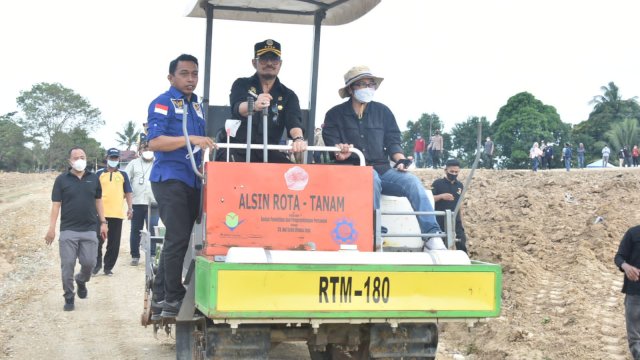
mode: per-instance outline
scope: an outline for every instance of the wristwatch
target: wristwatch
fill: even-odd
[[[105,224],[109,223],[105,220],[100,222],[103,224]]]
[[[304,138],[302,136],[298,136],[292,139],[294,142],[298,140],[304,141]]]

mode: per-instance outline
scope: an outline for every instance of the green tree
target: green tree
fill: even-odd
[[[503,162],[502,166],[506,168],[527,168],[529,164],[529,150],[534,142],[544,141],[557,143],[569,141],[571,126],[562,122],[554,107],[544,104],[528,92],[522,92],[511,97],[504,106],[500,109],[495,122],[491,125],[491,131],[494,135],[494,142],[500,145]]]
[[[487,136],[492,136],[491,131],[490,124],[485,117],[478,118],[474,116],[475,117],[470,117],[463,123],[459,123],[454,126],[451,132],[452,138],[452,151],[457,153],[457,157],[461,162],[464,167],[471,167],[475,158],[477,147],[478,123],[482,125],[481,143],[482,145]]]
[[[623,99],[617,86],[612,81],[606,86],[602,86],[601,90],[603,94],[595,96],[590,102],[594,107],[587,120],[580,123],[575,126],[572,132],[573,136],[582,138],[585,146],[592,149],[592,155],[599,156],[600,149],[597,149],[596,142],[607,142],[606,132],[615,124],[620,123],[625,119],[632,118],[640,121],[640,106],[635,97],[628,99]]]
[[[43,149],[42,143],[36,140],[32,140],[33,145],[31,150],[32,154],[32,160],[33,166],[36,171],[47,169],[48,164],[47,155],[47,149]]]
[[[128,121],[125,125],[123,133],[117,132],[116,133],[118,137],[117,141],[119,145],[126,146],[126,150],[130,150],[132,145],[136,143],[140,134],[140,130],[136,130],[136,127],[133,121]]]
[[[637,119],[628,118],[619,123],[614,124],[605,134],[605,136],[609,141],[610,146],[611,144],[612,151],[619,151],[624,146],[628,146],[630,150],[634,145],[638,143],[639,136],[640,134]]]
[[[18,121],[30,139],[41,142],[46,152],[47,162],[50,168],[53,164],[54,158],[49,150],[53,144],[54,136],[77,128],[90,131],[104,124],[99,110],[92,107],[88,100],[71,90],[58,83],[39,83],[32,86],[30,91],[21,91],[16,101],[18,106],[25,116]]]
[[[84,149],[87,159],[87,168],[95,170],[97,165],[101,165],[104,161],[105,153],[101,148],[100,143],[96,140],[89,137],[87,131],[81,128],[75,128],[68,132],[61,132],[54,134],[52,143],[49,152],[53,158],[53,163],[52,168],[59,170],[63,170],[68,167],[69,150],[74,147],[78,146]]]
[[[27,140],[24,134],[24,130],[17,124],[15,118],[16,112],[13,112],[0,116],[0,169],[8,171],[27,171],[31,166],[30,150],[25,145]]]
[[[600,111],[604,108],[610,106],[615,108],[618,107],[622,99],[619,93],[619,89],[613,82],[609,82],[608,86],[601,86],[602,95],[598,95],[594,96],[590,103],[590,104],[594,105],[594,111]]]

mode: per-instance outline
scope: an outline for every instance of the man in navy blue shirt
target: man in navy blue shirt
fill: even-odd
[[[323,138],[326,146],[336,146],[341,150],[334,155],[337,163],[359,164],[358,157],[350,151],[352,147],[361,150],[365,156],[366,164],[374,167],[374,207],[379,210],[381,194],[402,197],[407,197],[414,211],[434,211],[420,180],[414,175],[406,171],[411,162],[405,158],[401,146],[400,132],[393,114],[389,108],[381,103],[372,101],[373,96],[383,79],[372,75],[371,71],[366,66],[355,66],[344,75],[345,86],[339,90],[339,95],[343,98],[349,97],[349,100],[330,109],[325,116]],[[440,229],[434,215],[418,215],[417,219],[422,233],[427,234],[439,233]],[[447,250],[441,238],[436,236],[425,239],[425,248],[431,250]],[[395,163],[394,168],[390,167],[390,160]]]
[[[150,177],[153,193],[158,204],[160,215],[166,230],[158,272],[155,278],[153,300],[156,306],[154,315],[169,318],[176,317],[186,290],[182,283],[182,266],[189,243],[192,228],[199,212],[201,182],[192,168],[186,143],[186,137],[182,130],[183,118],[186,112],[187,130],[196,165],[200,166],[202,162],[202,153],[207,149],[215,148],[214,140],[205,136],[206,124],[201,103],[193,92],[198,82],[198,60],[190,55],[183,54],[170,63],[168,79],[171,85],[168,91],[162,94],[152,101],[148,110],[148,135],[149,149],[154,151],[155,158]],[[162,314],[156,313],[161,304]]]

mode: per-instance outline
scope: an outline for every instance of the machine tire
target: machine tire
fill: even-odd
[[[339,346],[332,346],[332,355],[331,360],[370,360],[369,351],[369,342],[365,343],[361,343],[358,348],[358,350],[352,351],[345,351],[341,350]]]
[[[328,351],[315,351],[309,350],[311,360],[332,360]]]
[[[327,345],[327,350],[323,351],[315,351],[309,350],[311,360],[369,360],[369,344],[362,343],[357,351],[345,351],[341,349],[339,345],[335,344],[331,344]]]

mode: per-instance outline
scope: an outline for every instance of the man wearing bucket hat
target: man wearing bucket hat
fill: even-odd
[[[278,76],[282,63],[280,42],[270,39],[254,44],[254,57],[251,62],[256,71],[254,75],[250,77],[236,79],[231,87],[230,100],[233,118],[242,120],[241,124],[231,142],[238,143],[247,143],[248,97],[252,97],[254,101],[251,143],[258,144],[263,144],[263,132],[262,111],[267,108],[268,114],[268,144],[279,144],[285,130],[287,135],[292,139],[293,152],[304,152],[307,146],[303,134],[301,120],[302,116],[298,97],[295,93],[280,82]],[[278,151],[269,151],[268,156],[269,162],[280,163],[291,162],[285,153]],[[245,161],[246,150],[232,150],[231,154],[234,161]],[[253,150],[251,154],[251,162],[263,162],[263,150]]]
[[[355,165],[359,163],[357,156],[351,153],[351,148],[355,147],[364,153],[367,165],[374,167],[374,207],[379,210],[381,194],[407,197],[415,211],[434,211],[420,180],[414,175],[405,171],[412,162],[405,158],[401,146],[400,132],[394,116],[390,109],[382,103],[371,101],[384,78],[374,76],[367,66],[355,66],[344,75],[345,86],[339,89],[339,97],[350,99],[330,109],[325,116],[323,138],[327,146],[335,145],[341,150],[335,154],[336,163],[351,163]],[[440,233],[441,230],[434,215],[417,215],[422,234]],[[425,238],[425,248],[431,250],[447,250],[440,237]],[[395,165],[392,169],[389,160],[394,161]]]

